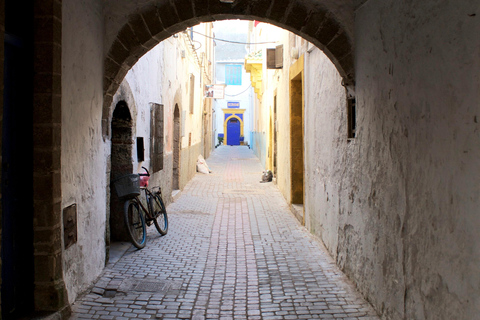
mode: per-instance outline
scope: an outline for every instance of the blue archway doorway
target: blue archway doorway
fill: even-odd
[[[240,122],[237,118],[233,118],[228,121],[227,126],[227,145],[231,145],[232,146],[236,145],[240,145],[240,132],[241,130],[240,126]]]

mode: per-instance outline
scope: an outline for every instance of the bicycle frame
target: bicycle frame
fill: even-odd
[[[161,196],[161,188],[159,187],[153,187],[151,191],[148,188],[148,178],[145,179],[141,180],[140,189],[144,189],[145,200],[144,204],[141,195],[141,190],[135,192],[136,196],[129,200],[127,199],[124,206],[124,212],[125,224],[132,244],[139,249],[145,248],[146,238],[146,227],[151,225],[153,223],[156,229],[161,236],[167,235],[168,225],[167,213]],[[140,173],[139,175],[149,177],[150,175],[147,169],[143,167],[147,173],[145,174]],[[158,188],[158,191],[153,191],[157,188]]]
[[[155,219],[155,218],[152,213],[150,207],[150,202],[155,193],[154,193],[147,188],[145,187],[140,188],[143,189],[146,201],[147,208],[144,206],[140,198],[140,196],[136,196],[135,198],[144,212],[145,212],[146,221]],[[159,190],[157,193],[161,196],[161,190],[158,186]],[[156,188],[158,187],[153,187]]]
[[[149,220],[153,219],[153,217],[151,215],[149,207],[150,205],[150,201],[149,196],[150,198],[151,192],[146,188],[140,188],[144,190],[145,197],[146,201],[146,206],[147,204],[148,209],[146,208],[140,198],[140,196],[136,196],[135,198],[137,202],[140,206],[142,210],[143,211],[144,211],[146,219]]]
[[[135,197],[137,201],[140,205],[145,214],[147,220],[152,220],[156,218],[153,216],[153,212],[151,212],[151,207],[150,202],[153,197],[154,197],[154,193],[148,189],[148,179],[146,185],[139,188],[144,190],[144,191],[146,202],[148,209],[144,206],[138,195]],[[142,166],[142,168],[147,172],[145,173],[139,173],[140,176],[145,176],[150,177],[150,173],[149,173],[148,169]],[[159,190],[157,193],[161,195],[161,188],[159,187],[154,187],[151,189],[159,188]]]

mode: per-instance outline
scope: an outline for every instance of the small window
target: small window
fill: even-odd
[[[137,137],[137,161],[140,162],[144,161],[145,160],[144,139],[143,137]]]
[[[356,112],[357,114],[356,107],[356,101],[355,97],[350,97],[348,98],[347,99],[347,104],[348,124],[348,139],[352,139],[356,137],[356,129],[357,125],[356,124]]]
[[[189,108],[190,114],[192,114],[194,113],[194,109],[195,95],[194,97],[195,91],[195,77],[192,73],[190,76],[190,93],[189,91],[190,97],[190,104]]]
[[[267,49],[267,69],[282,69],[283,67],[283,45],[280,45],[275,48],[269,49]]]
[[[228,85],[242,85],[242,65],[226,65],[225,68],[225,83]]]

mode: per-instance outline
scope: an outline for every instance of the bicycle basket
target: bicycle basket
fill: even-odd
[[[133,198],[140,195],[139,174],[129,174],[118,178],[113,181],[117,194],[121,198]]]

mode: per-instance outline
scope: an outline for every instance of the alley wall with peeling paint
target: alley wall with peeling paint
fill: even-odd
[[[102,138],[101,127],[101,107],[103,99],[102,85],[103,79],[103,47],[98,44],[103,42],[103,9],[100,1],[90,0],[80,3],[74,0],[67,0],[62,3],[63,8],[62,79],[62,148],[61,152],[62,170],[62,209],[76,203],[77,231],[77,242],[64,251],[64,259],[57,264],[63,264],[64,276],[69,302],[73,302],[79,293],[95,280],[105,265],[105,236],[107,175],[106,165],[109,150]]]
[[[478,175],[470,174],[480,170],[480,139],[478,119],[480,94],[479,61],[478,57],[480,24],[478,18],[471,14],[479,11],[479,4],[425,3],[408,4],[392,1],[369,1],[357,11],[356,20],[357,73],[356,86],[357,114],[357,138],[347,141],[347,107],[339,75],[328,60],[309,71],[306,125],[306,227],[321,238],[336,261],[385,319],[474,319],[480,311],[477,292],[480,278],[475,270],[479,264],[480,254],[475,245],[480,240],[478,231],[479,185]],[[310,58],[321,55],[318,51],[312,51]]]
[[[270,152],[272,97],[277,89],[279,135],[277,184],[287,200],[291,200],[291,163],[288,106],[288,68],[295,62],[289,50],[296,46],[305,58],[305,190],[304,207],[306,227],[322,240],[337,263],[385,319],[475,319],[480,313],[479,241],[480,173],[480,58],[480,5],[477,0],[453,1],[430,1],[358,0],[355,12],[351,11],[352,2],[327,0],[322,2],[326,6],[337,3],[320,26],[310,19],[308,27],[327,37],[322,26],[337,28],[345,41],[336,46],[313,39],[340,54],[329,52],[338,61],[336,70],[319,52],[297,37],[282,37],[286,55],[284,70],[264,72],[277,77],[265,85],[267,95],[261,103],[256,134],[261,148],[260,157],[267,167],[271,164]],[[54,111],[34,124],[43,129],[42,143],[35,146],[49,167],[33,174],[45,174],[46,184],[36,183],[34,188],[54,197],[34,208],[35,218],[49,222],[35,230],[35,282],[52,290],[52,299],[61,309],[66,298],[71,304],[102,271],[106,261],[106,229],[109,193],[110,138],[103,112],[107,82],[112,76],[121,80],[128,70],[110,70],[113,64],[136,58],[150,39],[125,49],[125,60],[114,61],[105,57],[117,39],[118,31],[129,29],[129,19],[148,5],[181,3],[170,1],[64,0],[52,3],[61,7],[62,21],[55,16],[37,21],[56,21],[43,30],[61,38],[61,47],[53,39],[45,51],[46,89],[61,90],[61,95],[42,92],[45,101],[35,101],[36,108]],[[180,189],[196,171],[191,164],[203,149],[200,116],[203,107],[201,94],[195,97],[200,113],[189,114],[188,83],[182,70],[181,75],[167,73],[174,82],[138,83],[131,73],[118,90],[127,94],[135,121],[135,133],[149,135],[137,121],[148,125],[147,112],[151,102],[165,104],[165,166],[169,166],[172,151],[171,118],[175,105],[179,105],[182,121],[180,163],[187,170],[180,180]],[[345,95],[338,72],[338,65],[355,77],[355,93],[357,105],[357,137],[348,143]],[[257,18],[282,24],[288,21],[290,29],[307,33],[290,8],[296,6],[308,14],[320,1],[288,1],[288,15],[272,2],[273,13],[279,17],[261,16]],[[78,238],[72,246],[65,248],[61,211],[74,204],[76,208]],[[185,22],[180,16],[171,19],[175,32],[199,19],[208,20],[224,16],[211,13],[206,3],[196,1],[205,11]],[[52,311],[50,301],[39,291],[34,293],[41,311]],[[182,52],[176,49],[163,51],[163,57],[177,61]],[[344,64],[338,63],[343,53],[355,59],[355,69],[348,69],[350,60]],[[226,17],[250,17],[251,12],[238,10]],[[163,181],[167,190],[170,178],[157,174],[151,182]],[[56,118],[60,112],[50,100],[61,99],[61,124]],[[201,92],[199,76],[193,84]],[[54,62],[61,57],[61,71]]]
[[[338,264],[347,272],[376,307],[388,318],[425,319],[472,319],[479,315],[480,307],[477,291],[480,283],[480,277],[475,270],[479,264],[480,254],[476,245],[480,239],[478,214],[480,182],[476,174],[480,169],[480,134],[478,120],[480,93],[479,61],[480,37],[479,3],[474,1],[458,2],[449,1],[408,3],[393,1],[368,1],[356,12],[356,45],[357,75],[356,86],[359,132],[352,151],[344,154],[342,184],[329,184],[339,203],[339,238],[337,248],[331,248],[331,252],[336,252]]]
[[[90,5],[85,7],[69,0],[63,3],[65,21],[63,25],[66,33],[76,33],[77,37],[65,39],[63,45],[64,54],[63,63],[65,70],[63,74],[62,163],[62,179],[63,207],[76,204],[78,241],[63,252],[64,275],[69,303],[73,302],[95,279],[103,269],[108,258],[111,232],[109,225],[116,220],[123,227],[123,220],[110,214],[111,209],[110,194],[115,192],[110,180],[112,143],[111,128],[108,128],[109,135],[102,137],[101,123],[103,94],[101,90],[103,73],[103,48],[98,46],[102,41],[102,5],[92,0]],[[206,63],[195,58],[194,51],[186,34],[182,33],[176,37],[165,40],[142,57],[127,74],[114,97],[110,110],[110,121],[117,104],[122,103],[127,106],[133,123],[131,135],[131,154],[123,155],[131,164],[133,173],[141,172],[144,165],[151,173],[150,186],[161,186],[166,206],[172,201],[174,113],[175,105],[180,109],[182,131],[179,142],[180,146],[180,190],[196,173],[197,157],[211,147],[211,142],[204,146],[203,140],[205,136],[211,141],[211,131],[203,126],[204,116],[211,114],[211,105],[205,102],[203,88],[212,70],[207,67],[201,68],[198,62]],[[152,169],[151,138],[151,114],[154,104],[162,105],[163,131],[161,145],[163,152],[163,168],[155,173]],[[137,137],[144,138],[144,161],[139,161],[137,157]],[[211,54],[213,50],[205,41],[202,49],[197,52],[201,59],[212,59],[203,52]],[[79,28],[80,22],[75,19],[80,11],[84,22],[87,17],[91,22]],[[198,27],[204,34],[212,29],[209,23]],[[192,73],[195,79],[193,86],[188,82]],[[75,68],[80,63],[90,66],[87,68]]]
[[[480,205],[478,175],[472,173],[480,171],[480,137],[479,117],[480,85],[479,66],[480,38],[479,5],[472,1],[463,3],[409,3],[371,0],[360,6],[356,13],[356,87],[357,129],[356,138],[348,140],[347,92],[334,65],[318,48],[300,45],[300,53],[305,56],[304,202],[305,226],[323,242],[338,264],[385,319],[474,319],[480,313],[480,301],[478,297],[480,255],[476,245],[480,241],[478,209]],[[293,34],[289,39],[279,36],[280,42],[284,44],[284,70],[264,70],[264,88],[262,101],[257,103],[257,116],[261,123],[257,136],[269,131],[269,119],[272,113],[273,97],[277,93],[279,130],[277,184],[287,200],[291,202],[289,138],[287,71],[294,62],[289,51],[296,47]],[[268,158],[270,137],[266,134],[256,153],[264,159],[265,168],[271,168]]]

